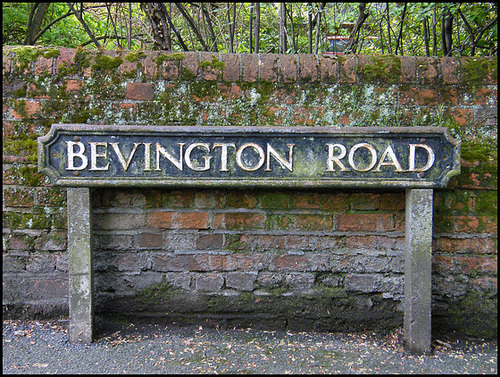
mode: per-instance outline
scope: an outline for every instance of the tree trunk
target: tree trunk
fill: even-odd
[[[365,13],[366,7],[366,3],[360,3],[359,6],[359,13],[358,18],[354,27],[350,35],[346,52],[349,52],[356,53],[358,38],[357,34],[358,34],[365,21],[368,17],[370,13]]]
[[[402,56],[403,54],[403,49],[402,34],[404,22],[406,11],[407,4],[405,2],[404,6],[400,23],[400,28],[397,40],[395,53],[397,56],[399,46],[401,46],[400,48],[400,52]]]
[[[392,51],[391,30],[390,22],[389,9],[389,3],[387,3],[386,6],[387,27],[388,37],[388,50],[389,54],[390,54],[394,53]]]
[[[192,18],[181,3],[175,3],[176,6],[179,10],[186,21],[193,31],[197,39],[200,43],[202,47],[203,51],[208,51],[208,49],[202,36],[201,33],[198,28],[195,24]]]
[[[32,3],[27,27],[27,31],[24,45],[34,45],[37,38],[34,37],[39,33],[44,18],[48,10],[50,3]]]
[[[313,29],[312,22],[312,5],[310,2],[308,5],[308,50],[309,54],[312,54],[312,27]]]
[[[429,33],[428,26],[427,17],[424,17],[423,19],[423,23],[424,41],[426,53],[427,58],[428,57],[430,56],[429,45]]]
[[[284,54],[286,51],[286,38],[285,34],[286,14],[286,4],[284,3],[280,3],[279,22],[279,53]]]
[[[208,31],[209,31],[212,42],[209,51],[213,51],[218,52],[217,40],[216,39],[210,14],[205,7],[205,3],[201,3],[201,7],[203,16],[207,23],[208,27]],[[208,5],[211,6],[211,4]]]
[[[259,49],[260,25],[260,3],[256,3],[256,7],[255,12],[256,10],[256,16],[254,30],[254,44],[255,42],[254,51],[255,53],[259,53]]]

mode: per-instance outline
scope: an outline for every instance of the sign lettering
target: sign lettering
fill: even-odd
[[[153,126],[121,126],[53,125],[49,134],[39,139],[39,170],[49,176],[56,185],[74,186],[147,185],[155,186],[176,185],[268,186],[329,187],[354,186],[435,188],[445,186],[450,177],[460,173],[460,142],[452,138],[446,128],[424,127],[392,128],[331,128],[323,127],[257,128]]]

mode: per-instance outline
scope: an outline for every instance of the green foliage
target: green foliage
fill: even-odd
[[[361,4],[365,4],[365,13],[369,15],[357,30],[351,52],[363,54],[389,54],[423,56],[444,56],[447,48],[443,46],[443,19],[448,18],[452,21],[450,31],[451,43],[449,56],[497,56],[497,3],[339,3],[316,3],[285,3],[286,20],[281,20],[281,3],[260,3],[259,53],[278,53],[280,23],[285,25],[286,53],[327,52],[327,36],[349,37],[358,19]],[[210,52],[253,52],[256,12],[255,3],[193,3],[181,4],[193,21],[190,25],[175,3],[165,3],[165,10],[173,25],[167,23],[161,27],[170,30],[171,51],[180,52],[184,50],[179,42],[180,38],[190,51],[203,51],[202,39]],[[73,3],[75,8],[98,42],[105,49],[154,49],[156,38],[164,38],[160,33],[156,36],[140,3]],[[70,10],[68,3],[51,3],[39,29],[43,31],[35,44],[43,46],[61,46],[73,48],[80,46],[97,47],[79,20]],[[25,43],[31,11],[37,3],[3,3],[3,45],[21,45]],[[127,60],[140,57],[128,54]],[[234,26],[234,37],[230,38],[230,31]],[[423,36],[426,23],[427,41]],[[213,29],[214,41],[209,26]]]

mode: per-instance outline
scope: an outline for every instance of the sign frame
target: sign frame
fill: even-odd
[[[321,187],[340,188],[345,187],[368,188],[445,188],[450,178],[460,173],[460,156],[461,142],[451,136],[448,128],[442,127],[316,127],[312,126],[280,127],[183,126],[103,125],[69,124],[53,124],[48,134],[38,138],[38,171],[50,177],[52,185],[78,187],[127,187],[138,186],[147,187],[170,186],[201,187]],[[130,175],[116,176],[82,176],[80,171],[75,170],[67,174],[61,174],[61,168],[55,168],[51,155],[55,156],[62,153],[52,151],[63,138],[79,141],[83,137],[103,138],[101,140],[147,137],[159,140],[167,138],[203,138],[252,139],[265,141],[280,139],[300,141],[308,140],[311,146],[317,141],[340,140],[358,140],[376,144],[385,139],[412,139],[415,145],[421,145],[433,140],[445,145],[447,152],[436,156],[436,165],[445,160],[440,166],[432,167],[441,170],[430,179],[425,172],[415,171],[403,178],[387,176],[377,177],[367,174],[344,178],[335,175],[318,177],[318,170],[327,167],[317,168],[312,174],[264,177],[253,172],[241,176],[227,177],[208,176],[198,177],[182,175],[178,176],[134,176]],[[182,161],[182,147],[179,157]],[[337,172],[340,165],[336,164]]]

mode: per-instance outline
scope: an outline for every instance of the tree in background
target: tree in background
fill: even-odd
[[[348,41],[345,53],[371,54],[375,53],[424,56],[497,56],[497,3],[234,3],[34,3],[3,3],[3,45],[29,45],[102,48],[107,49],[151,49],[171,51],[199,51],[257,53],[324,53],[328,47],[327,36],[343,36]]]

